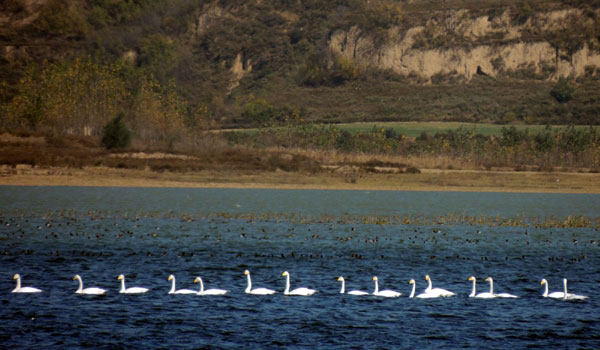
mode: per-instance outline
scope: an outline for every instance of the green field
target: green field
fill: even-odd
[[[455,130],[461,127],[472,131],[476,134],[480,134],[486,136],[502,136],[502,128],[507,128],[513,125],[502,125],[485,123],[446,122],[379,122],[375,123],[371,122],[358,122],[356,123],[348,123],[332,124],[334,127],[348,131],[354,134],[359,133],[369,132],[374,129],[394,129],[396,133],[401,134],[407,137],[416,137],[425,132],[430,135],[451,130]],[[520,131],[524,130],[528,130],[529,134],[534,135],[538,134],[541,130],[545,129],[546,125],[514,125],[515,128]],[[225,131],[245,132],[243,133],[254,134],[259,130],[255,128],[249,128],[245,129],[230,129]],[[551,126],[555,130],[567,127],[565,126]],[[589,128],[589,126],[575,126],[576,129],[580,129]]]
[[[371,131],[374,127],[388,129],[394,129],[397,133],[402,134],[408,137],[417,137],[423,132],[433,135],[450,130],[455,130],[462,127],[472,131],[476,134],[481,134],[487,136],[502,136],[502,128],[510,127],[510,125],[484,124],[478,123],[448,122],[392,122],[366,123],[358,123],[336,124],[339,128],[354,133]],[[527,130],[530,134],[535,135],[547,127],[544,125],[513,125],[519,130]],[[557,129],[564,128],[564,126],[552,126],[552,129]],[[587,128],[590,126],[576,126],[576,128]]]

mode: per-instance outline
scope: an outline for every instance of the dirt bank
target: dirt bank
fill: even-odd
[[[600,174],[588,173],[489,171],[424,169],[418,174],[399,174],[363,173],[350,177],[346,174],[332,172],[315,174],[279,171],[269,172],[229,172],[205,171],[181,173],[177,172],[158,172],[146,170],[119,169],[103,167],[85,167],[81,169],[65,168],[37,168],[26,166],[13,168],[3,167],[0,171],[0,186],[98,186],[123,187],[251,188],[310,189],[345,190],[458,191],[511,192],[574,193],[600,193]]]

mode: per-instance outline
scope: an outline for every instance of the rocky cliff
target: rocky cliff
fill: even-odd
[[[387,31],[385,41],[377,46],[375,39],[354,26],[348,30],[337,30],[331,36],[329,46],[333,57],[340,55],[352,60],[359,66],[388,70],[427,83],[449,79],[470,80],[477,74],[490,76],[550,80],[568,76],[575,77],[599,75],[600,53],[597,37],[587,34],[593,32],[594,16],[600,16],[599,10],[588,14],[578,9],[571,9],[534,14],[522,23],[515,23],[509,9],[497,16],[472,16],[468,10],[457,10],[437,13],[421,25],[408,28],[393,27]]]

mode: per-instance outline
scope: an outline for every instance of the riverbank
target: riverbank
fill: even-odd
[[[110,168],[106,167],[62,168],[42,168],[26,166],[13,168],[5,167],[0,173],[0,186],[88,186],[111,187],[166,187],[189,188],[262,188],[295,189],[350,190],[442,191],[521,192],[556,193],[600,193],[600,173],[490,171],[422,169],[420,173],[413,174],[409,173],[390,174],[376,173],[359,173],[351,175],[332,172],[307,173],[303,172],[269,171],[244,172],[207,170],[194,172],[176,172]]]

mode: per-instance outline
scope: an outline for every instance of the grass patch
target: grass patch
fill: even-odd
[[[408,137],[417,137],[424,133],[431,135],[461,128],[472,130],[474,134],[480,134],[486,136],[501,136],[504,125],[485,123],[442,122],[378,122],[376,123],[362,122],[356,123],[347,123],[337,124],[336,127],[353,133],[368,132],[375,128],[382,129],[392,129],[398,133]],[[546,125],[514,125],[517,130],[523,131],[527,130],[529,134],[533,135],[537,134],[541,131],[545,130]],[[576,129],[583,129],[588,128],[587,126],[576,126]],[[557,129],[562,128],[559,126],[553,126],[552,129]]]

